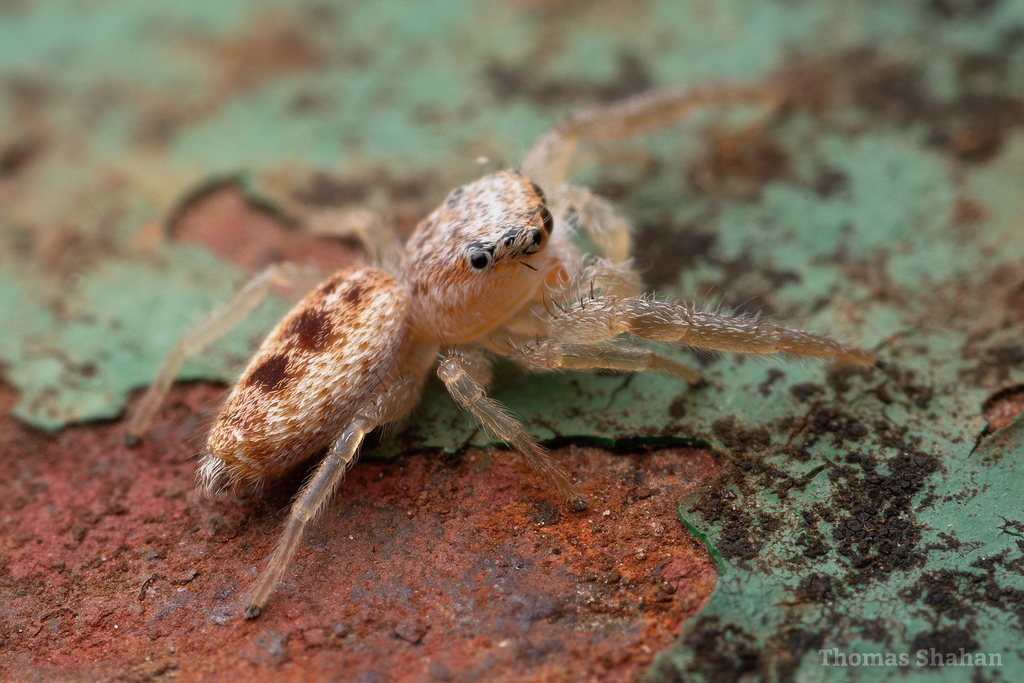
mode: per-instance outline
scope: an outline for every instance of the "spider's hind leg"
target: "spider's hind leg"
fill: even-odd
[[[137,444],[149,427],[159,407],[185,361],[198,353],[231,330],[253,311],[273,287],[287,287],[303,279],[303,274],[299,268],[286,264],[274,264],[257,274],[229,301],[213,311],[204,319],[181,338],[165,358],[161,367],[144,396],[134,408],[125,431],[124,439],[127,444]]]
[[[301,491],[292,506],[284,533],[277,545],[268,565],[261,575],[244,613],[246,620],[258,617],[266,605],[271,594],[290,565],[307,526],[319,513],[329,500],[346,472],[354,462],[359,448],[365,436],[374,425],[367,419],[357,418],[344,432],[327,454],[313,476]]]
[[[325,209],[311,213],[306,221],[306,229],[314,236],[347,239],[353,239],[362,245],[371,263],[389,269],[398,269],[402,254],[402,242],[396,233],[392,224],[381,215],[369,209],[356,208],[354,209]]]

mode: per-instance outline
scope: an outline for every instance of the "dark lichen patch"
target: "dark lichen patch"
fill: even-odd
[[[814,408],[807,417],[807,424],[806,429],[811,433],[805,441],[806,445],[814,445],[818,439],[826,435],[830,436],[832,445],[838,448],[849,442],[858,443],[870,432],[860,419],[837,405],[833,404],[823,404]]]
[[[979,94],[964,94],[944,108],[942,115],[936,117],[929,141],[939,147],[951,152],[964,161],[979,162],[986,161],[995,156],[1001,148],[1003,140],[1008,130],[1024,125],[1024,103],[1019,99],[1001,95]]]
[[[646,680],[653,681],[669,680],[676,681],[696,676],[701,680],[721,681],[768,680],[792,680],[804,656],[823,647],[827,635],[821,631],[812,631],[801,628],[785,628],[762,643],[750,633],[733,624],[724,624],[716,617],[698,617],[684,632],[683,641],[696,655],[683,663],[683,669],[689,676],[685,678],[668,661],[658,660]]]
[[[725,681],[737,681],[760,675],[763,680],[770,659],[759,645],[757,638],[734,624],[724,624],[716,617],[697,617],[687,629],[681,640],[697,655],[685,665],[688,673],[703,676],[704,680]],[[667,661],[659,660],[651,670],[650,680],[681,680],[678,670]]]
[[[800,563],[802,559],[813,560],[827,556],[831,549],[823,535],[815,529],[802,534],[796,538],[796,544],[801,554],[791,556],[790,561],[794,563]]]
[[[484,74],[495,97],[504,103],[516,99],[527,99],[542,105],[548,105],[581,102],[609,102],[650,90],[653,82],[649,69],[637,55],[625,51],[619,58],[617,74],[605,81],[564,80],[540,77],[534,61],[516,65],[494,62],[486,68]]]
[[[976,362],[972,366],[962,369],[960,373],[962,379],[973,384],[1005,383],[1009,381],[1011,371],[1024,367],[1024,344],[1015,344],[1011,343],[964,351],[966,356],[976,358]]]
[[[718,535],[715,541],[715,546],[723,558],[733,562],[745,569],[750,569],[750,561],[757,558],[769,535],[758,530],[758,520],[743,504],[742,500],[732,491],[718,489],[710,490],[703,492],[689,510],[700,512],[706,519],[713,520],[719,527]]]
[[[712,426],[715,436],[730,452],[729,466],[723,467],[719,482],[703,491],[693,503],[690,510],[699,512],[719,526],[719,534],[715,544],[723,558],[736,562],[740,567],[749,567],[751,561],[757,558],[765,544],[783,525],[782,519],[770,512],[749,507],[744,501],[766,489],[773,490],[783,499],[790,489],[803,483],[767,460],[763,455],[772,449],[770,432],[762,427],[748,429],[740,427],[733,416],[716,421]]]
[[[309,40],[304,27],[284,21],[282,17],[268,13],[261,16],[254,16],[251,24],[227,38],[212,42],[207,47],[213,58],[212,63],[220,68],[222,76],[218,94],[222,96],[251,90],[261,82],[288,74],[309,70],[317,70],[326,64],[327,56],[318,45]]]
[[[760,285],[756,292],[743,292],[744,280],[752,275],[762,278],[767,284],[767,291],[776,291],[791,283],[799,284],[803,280],[799,272],[788,270],[779,270],[757,260],[747,252],[731,259],[711,258],[710,261],[721,269],[722,277],[716,285],[720,291],[726,293],[725,303],[731,307],[734,314],[758,317],[772,316],[777,312],[764,295],[765,287]]]
[[[324,173],[317,173],[310,178],[303,187],[296,188],[293,192],[294,198],[304,204],[316,207],[331,207],[362,203],[368,198],[371,188],[366,181],[341,178]]]
[[[827,199],[839,194],[845,190],[849,183],[849,178],[847,174],[837,169],[827,166],[823,166],[818,168],[811,182],[811,186],[815,193],[821,197]]]
[[[692,165],[689,176],[690,183],[698,191],[719,198],[731,198],[751,201],[759,199],[765,186],[774,182],[793,179],[789,152],[777,141],[765,135],[764,128],[757,127],[734,132],[711,131],[705,147],[707,153]]]
[[[10,142],[0,147],[0,179],[4,179],[15,175],[27,168],[31,162],[39,156],[44,150],[43,139],[36,137],[24,137]]]
[[[407,235],[418,222],[430,211],[433,198],[439,197],[450,188],[439,174],[424,174],[414,173],[407,177],[398,176],[387,168],[373,167],[357,175],[337,175],[325,172],[314,173],[297,182],[288,190],[289,198],[301,207],[314,210],[338,208],[355,209],[369,209],[377,212],[394,227],[400,235]],[[342,237],[341,242],[356,241],[348,237]]]
[[[778,680],[794,680],[796,673],[801,661],[806,654],[816,652],[824,646],[828,634],[820,629],[810,630],[799,628],[786,628],[774,638],[768,640],[768,645],[776,654],[774,660],[774,677]]]
[[[883,419],[867,422],[851,407],[850,395],[869,399],[879,386],[888,386],[887,401],[926,407],[932,398],[931,386],[919,384],[913,372],[889,367],[883,376],[859,370],[831,370],[825,384],[796,385],[794,396],[808,407],[803,416],[782,418],[775,427],[744,428],[731,416],[712,423],[713,436],[728,450],[732,466],[722,478],[719,492],[708,492],[694,507],[722,526],[723,556],[740,558],[747,564],[754,562],[766,538],[778,532],[793,534],[793,552],[786,560],[796,566],[812,569],[837,562],[843,570],[829,586],[842,599],[886,580],[893,572],[920,569],[932,547],[922,546],[922,528],[916,515],[928,502],[929,480],[941,468],[937,457],[921,450],[908,434],[909,428]],[[808,505],[798,496],[789,504],[792,495],[820,477],[829,477],[832,497]],[[741,504],[743,500],[755,501],[766,492],[775,495],[782,509],[789,507],[795,515],[780,515],[768,507],[769,521],[758,518],[767,510],[756,503]],[[823,445],[846,452],[838,459],[824,460],[814,454]],[[810,583],[799,588],[802,601],[815,594]],[[800,475],[785,463],[810,462]],[[799,519],[799,529],[784,519]]]
[[[686,416],[686,405],[689,397],[685,394],[680,394],[671,402],[668,411],[670,417],[674,420],[679,420]]]
[[[972,629],[971,619],[983,606],[1012,614],[1017,620],[1019,628],[1024,627],[1024,591],[1005,585],[1004,577],[1008,574],[1024,577],[1024,559],[1019,552],[1012,556],[1007,549],[993,556],[977,558],[964,568],[944,568],[923,573],[900,597],[909,603],[925,605],[936,614]]]
[[[897,60],[873,48],[856,48],[835,56],[818,60],[796,59],[782,71],[779,82],[787,85],[791,107],[813,111],[817,116],[825,113],[834,104],[851,102],[873,117],[903,127],[919,125],[926,129],[925,142],[965,162],[973,163],[987,161],[999,151],[1008,133],[1024,125],[1024,100],[1000,93],[1013,92],[1010,50],[1002,51],[996,56],[960,55],[961,62],[957,71],[956,98],[944,99],[928,90],[924,70],[921,64]],[[954,5],[944,1],[933,5]]]
[[[834,584],[835,579],[828,575],[813,572],[804,576],[794,590],[795,597],[800,601],[815,604],[825,604],[836,600],[837,596]]]
[[[911,643],[910,652],[916,665],[920,666],[939,667],[944,666],[948,663],[955,665],[965,654],[978,651],[980,645],[973,637],[968,630],[957,627],[948,627],[919,633],[913,639]]]
[[[835,485],[835,494],[830,504],[837,512],[831,535],[837,552],[845,561],[848,572],[842,583],[852,588],[864,586],[884,580],[894,571],[917,568],[923,565],[926,553],[919,546],[922,533],[912,505],[916,494],[924,489],[926,480],[940,468],[936,457],[909,448],[887,461],[883,470],[876,458],[854,451],[848,455],[844,464],[838,464],[828,472]]]
[[[681,273],[692,268],[697,261],[710,259],[710,251],[716,242],[717,236],[705,231],[695,223],[674,224],[668,216],[659,219],[642,221],[636,228],[636,245],[633,258],[647,286],[655,291],[677,285]]]
[[[728,448],[735,457],[752,451],[757,452],[767,448],[771,443],[771,433],[767,427],[757,427],[750,429],[742,427],[734,416],[728,416],[715,421],[712,425],[712,431],[722,444]]]
[[[915,370],[881,361],[876,364],[876,369],[882,372],[888,381],[882,382],[867,391],[884,404],[899,402],[925,411],[930,405],[935,393],[933,385],[920,381]],[[838,368],[829,372],[828,381],[838,391],[846,391],[849,386],[849,379],[856,374],[864,374],[864,369],[851,369]]]
[[[986,13],[998,4],[998,0],[931,0],[925,5],[928,11],[935,14],[944,19],[974,19]]]
[[[823,394],[824,389],[821,385],[810,382],[805,382],[792,385],[789,390],[790,395],[800,403],[807,403],[813,399],[819,397]]]
[[[758,385],[758,390],[761,395],[766,397],[771,395],[773,385],[779,380],[785,377],[785,373],[781,370],[777,368],[769,368],[765,381]]]

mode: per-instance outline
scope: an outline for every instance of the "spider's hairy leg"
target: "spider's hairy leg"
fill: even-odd
[[[602,257],[615,264],[624,263],[629,257],[632,250],[632,242],[629,225],[614,208],[610,201],[594,194],[588,188],[572,185],[561,186],[554,198],[556,215],[561,219],[569,212],[574,213],[580,226],[599,248]]]
[[[527,153],[520,169],[524,175],[545,189],[553,189],[563,183],[568,173],[570,162],[579,140],[607,141],[638,134],[669,124],[684,117],[700,106],[745,103],[776,108],[782,100],[778,90],[767,87],[710,84],[692,88],[674,89],[642,94],[619,102],[582,109],[572,114],[536,141]]]
[[[400,264],[403,246],[391,223],[378,213],[367,209],[338,209],[322,210],[312,213],[306,222],[307,228],[310,233],[318,236],[356,240],[363,246],[371,263],[387,267],[397,268]]]
[[[376,427],[398,420],[412,409],[420,395],[425,377],[436,355],[436,347],[417,345],[409,351],[402,364],[400,374],[381,379],[386,387],[382,393],[364,404],[330,449],[312,477],[304,486],[293,503],[285,530],[266,568],[259,579],[244,613],[245,619],[253,619],[261,613],[274,589],[290,565],[307,526],[324,508],[341,482],[345,473],[354,464],[360,446],[366,435]]]
[[[365,436],[375,425],[366,418],[357,418],[348,427],[327,454],[313,476],[300,492],[292,506],[285,531],[278,543],[268,565],[259,580],[244,613],[245,619],[253,619],[261,613],[274,589],[291,563],[308,523],[317,516],[342,480],[345,473],[354,462],[359,448]]]
[[[299,268],[286,264],[274,264],[257,274],[235,294],[233,298],[213,311],[182,337],[165,358],[161,367],[146,393],[136,406],[128,422],[124,437],[127,444],[137,443],[146,432],[170,387],[185,361],[227,333],[253,311],[273,287],[288,287],[303,279],[304,274]]]
[[[452,350],[445,355],[438,367],[438,375],[459,404],[474,414],[480,422],[524,456],[528,464],[549,480],[565,499],[572,510],[579,511],[585,509],[586,501],[581,491],[572,482],[568,474],[554,463],[549,453],[535,442],[515,419],[511,417],[501,405],[486,396],[482,379],[489,374],[485,359],[478,353]]]
[[[624,333],[657,342],[679,343],[695,347],[730,352],[760,354],[783,353],[821,358],[861,366],[872,366],[875,362],[874,356],[868,352],[821,335],[782,327],[755,319],[704,312],[682,304],[644,299],[603,298],[583,299],[561,310],[551,323],[551,333],[558,340],[581,344],[594,344]]]
[[[546,371],[563,369],[582,370],[602,369],[634,372],[643,371],[654,371],[675,376],[691,384],[699,383],[701,378],[699,373],[667,356],[648,349],[624,346],[584,345],[564,343],[546,339],[531,342],[516,349],[514,359],[530,371]]]

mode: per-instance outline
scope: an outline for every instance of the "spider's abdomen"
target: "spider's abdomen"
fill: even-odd
[[[363,406],[381,391],[382,384],[394,380],[401,358],[408,348],[409,298],[404,287],[388,273],[370,268],[354,268],[338,272],[296,305],[267,337],[234,388],[210,432],[200,474],[208,490],[239,482],[257,482],[284,472],[330,445]]]

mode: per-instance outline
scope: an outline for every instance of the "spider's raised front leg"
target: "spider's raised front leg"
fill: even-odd
[[[579,344],[596,344],[624,333],[657,342],[679,343],[694,347],[741,353],[765,354],[780,353],[816,357],[862,366],[871,366],[876,362],[873,354],[852,346],[846,345],[825,336],[782,327],[752,318],[736,317],[701,311],[683,304],[645,299],[629,299],[609,297],[580,300],[560,310],[551,322],[551,333],[557,340]]]
[[[647,349],[627,346],[587,345],[573,344],[546,339],[529,342],[515,349],[513,357],[527,369],[540,372],[560,369],[583,370],[605,369],[631,372],[654,371],[675,376],[691,384],[696,384],[702,380],[699,373],[667,356]]]
[[[552,191],[563,183],[568,173],[570,160],[580,140],[608,141],[645,132],[681,119],[699,106],[744,103],[776,107],[781,99],[777,91],[766,87],[749,87],[718,84],[711,84],[694,88],[657,91],[636,96],[620,102],[586,108],[575,112],[537,140],[526,154],[521,169],[522,173],[547,191]]]
[[[447,353],[439,365],[437,372],[451,394],[461,406],[473,413],[482,424],[524,456],[528,464],[549,480],[565,499],[572,510],[579,511],[585,509],[586,501],[581,491],[573,483],[567,473],[554,463],[549,453],[535,442],[522,427],[500,404],[486,396],[484,389],[489,380],[490,370],[486,360],[481,353],[453,350]]]
[[[146,393],[136,406],[128,422],[124,438],[128,444],[137,443],[145,433],[175,378],[186,360],[201,351],[235,327],[258,305],[273,287],[288,287],[303,279],[304,273],[297,267],[287,264],[274,264],[257,274],[226,303],[213,311],[183,337],[166,356],[161,367]]]
[[[614,264],[623,263],[629,258],[632,250],[632,243],[630,227],[609,201],[592,193],[589,189],[580,186],[564,185],[556,192],[553,203],[556,217],[561,221],[565,220],[570,212],[575,214],[577,223],[596,244],[604,258]]]

